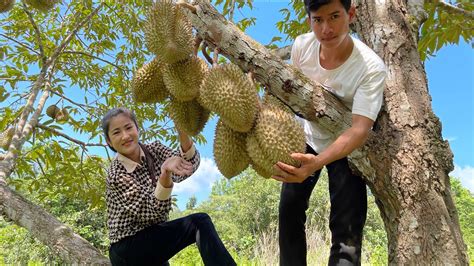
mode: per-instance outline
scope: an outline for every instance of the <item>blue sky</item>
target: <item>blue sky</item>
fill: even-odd
[[[451,175],[460,178],[462,183],[474,193],[474,160],[473,156],[474,144],[474,117],[473,113],[474,97],[474,51],[469,44],[463,43],[459,45],[454,45],[442,48],[435,57],[428,59],[425,64],[434,113],[440,118],[443,128],[443,138],[449,141],[454,155],[455,169]],[[208,142],[205,146],[198,146],[202,160],[200,168],[192,177],[175,186],[173,194],[177,194],[179,209],[184,209],[189,197],[195,195],[200,202],[208,197],[213,183],[220,178],[222,178],[214,162],[212,152],[212,142],[216,120],[210,120],[203,131]],[[270,42],[273,37],[280,35],[275,25],[281,18],[279,10],[288,6],[288,1],[255,1],[253,10],[236,11],[235,16],[236,22],[243,16],[257,18],[256,24],[247,29],[247,34],[261,43],[266,44]]]

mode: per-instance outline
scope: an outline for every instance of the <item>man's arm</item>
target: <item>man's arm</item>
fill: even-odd
[[[299,168],[279,162],[274,166],[277,175],[272,176],[272,178],[283,182],[292,183],[301,183],[309,176],[326,165],[330,163],[345,157],[351,153],[351,152],[364,144],[374,123],[372,120],[364,116],[353,114],[352,117],[352,126],[346,130],[328,147],[320,154],[316,156],[312,154],[292,153],[291,157],[301,162],[301,166]]]

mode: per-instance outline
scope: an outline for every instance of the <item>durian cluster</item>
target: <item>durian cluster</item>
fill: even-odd
[[[8,12],[8,11],[12,9],[15,3],[15,0],[0,0],[0,13]]]
[[[192,25],[181,8],[169,0],[155,2],[148,15],[144,25],[145,39],[148,50],[155,54],[155,58],[136,71],[132,83],[132,94],[135,101],[146,103],[154,103],[159,102],[164,103],[167,98],[171,99],[166,109],[173,120],[177,128],[191,136],[196,136],[202,131],[211,113],[198,102],[200,84],[208,71],[208,66],[203,60],[193,54],[193,44]]]
[[[167,109],[176,126],[189,135],[195,136],[202,130],[211,112],[219,116],[214,139],[214,157],[218,168],[222,174],[228,178],[238,175],[250,165],[262,176],[268,178],[274,174],[273,166],[278,160],[298,167],[298,163],[288,155],[294,152],[304,152],[305,142],[303,129],[295,120],[292,113],[277,99],[266,96],[262,102],[259,98],[256,87],[239,67],[230,63],[216,66],[210,69],[203,60],[192,54],[193,37],[191,24],[180,8],[169,0],[163,0],[155,3],[148,16],[144,28],[147,48],[157,57],[136,71],[132,83],[132,92],[135,101],[147,103],[162,102],[169,98]]]
[[[60,123],[64,123],[64,122],[68,121],[69,117],[69,113],[67,109],[65,108],[60,108],[55,105],[50,105],[46,110],[46,115]]]
[[[5,150],[8,150],[9,147],[15,131],[13,127],[7,128],[4,132],[0,133],[0,147]]]
[[[33,8],[43,12],[46,12],[51,9],[55,6],[55,4],[59,2],[59,0],[25,0],[24,2]],[[0,13],[8,12],[8,11],[12,9],[15,3],[15,0],[0,0]]]

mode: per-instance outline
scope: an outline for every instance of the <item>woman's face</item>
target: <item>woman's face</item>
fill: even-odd
[[[119,153],[129,158],[133,158],[140,152],[138,141],[138,130],[135,124],[132,119],[127,116],[123,114],[119,114],[119,115],[112,117],[109,124],[109,129],[107,133],[109,138],[106,142]]]

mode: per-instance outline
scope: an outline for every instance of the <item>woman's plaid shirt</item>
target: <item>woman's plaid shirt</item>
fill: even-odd
[[[133,235],[137,232],[151,225],[164,222],[168,220],[168,215],[172,207],[171,196],[164,200],[159,200],[155,195],[155,191],[163,187],[157,182],[159,188],[152,185],[152,181],[143,151],[141,154],[141,163],[131,168],[119,158],[125,158],[119,154],[113,161],[109,169],[106,184],[106,197],[108,216],[108,225],[110,242],[114,243],[127,236]],[[200,161],[200,156],[194,146],[185,154],[176,150],[172,150],[159,142],[144,145],[150,152],[154,160],[154,165],[157,177],[161,174],[161,166],[166,159],[172,156],[180,156],[189,161],[193,164],[193,173],[198,168]],[[178,176],[172,175],[173,182],[180,182],[189,176]]]

